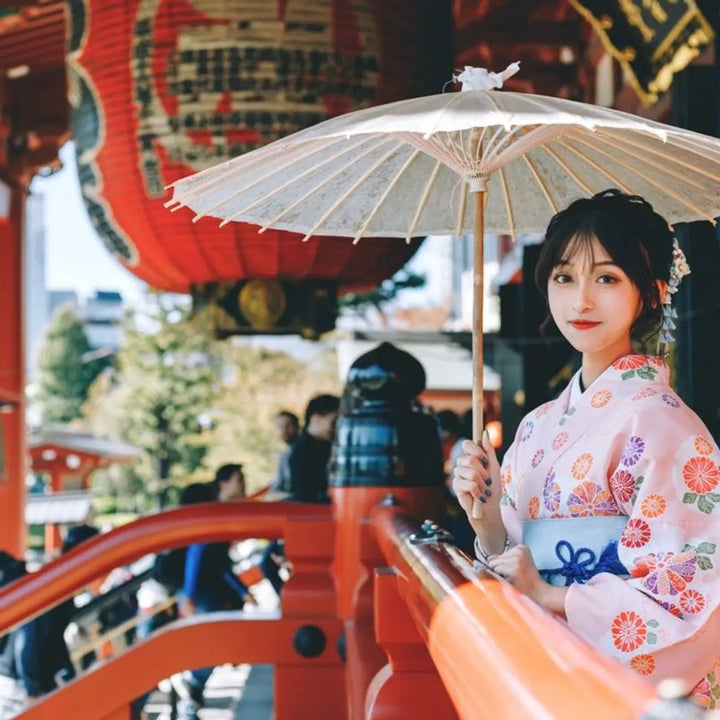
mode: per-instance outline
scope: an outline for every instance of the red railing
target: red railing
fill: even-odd
[[[326,634],[328,641],[322,653],[314,658],[303,658],[293,649],[293,639],[304,620],[296,618],[254,619],[251,615],[241,619],[241,613],[219,612],[177,622],[152,634],[148,639],[133,646],[129,650],[108,662],[96,665],[79,678],[44,698],[22,715],[23,720],[36,720],[80,718],[84,720],[129,720],[128,704],[132,699],[145,693],[162,679],[189,668],[214,666],[226,663],[274,664],[277,674],[292,668],[305,675],[331,673],[327,680],[342,681],[340,664],[335,649],[340,630],[337,621],[319,620],[312,623]],[[284,716],[300,720],[318,720],[319,707],[313,708],[295,693],[298,706],[295,712]]]
[[[344,670],[336,649],[340,634],[362,624],[362,614],[340,622],[329,570],[333,554],[337,572],[342,573],[329,506],[242,502],[191,506],[145,518],[83,544],[39,571],[0,591],[0,632],[43,611],[100,575],[143,554],[196,542],[257,537],[286,537],[295,571],[283,594],[283,618],[272,622],[221,617],[190,621],[154,637],[43,700],[27,717],[69,717],[73,708],[83,707],[83,717],[110,720],[126,716],[127,701],[158,679],[182,667],[230,662],[276,662],[275,711],[279,720],[324,717],[354,720],[398,720],[411,717],[475,720],[483,718],[638,719],[654,697],[653,688],[615,662],[602,656],[508,584],[477,576],[467,558],[452,545],[443,543],[415,544],[409,537],[418,530],[418,521],[391,506],[374,507],[371,524],[377,543],[375,550],[364,540],[361,554],[374,569],[373,618],[366,644],[354,642],[347,667],[383,650],[389,660],[365,686],[365,706],[345,701]],[[292,646],[294,633],[308,623],[322,629],[327,642],[319,657],[301,658]]]
[[[253,538],[285,538],[288,520],[301,518],[330,519],[330,506],[280,502],[274,503],[234,502],[198,504],[145,517],[87,541],[39,570],[0,590],[0,634],[32,618],[70,596],[95,579],[146,554],[199,542]]]
[[[599,654],[555,619],[509,585],[490,578],[480,579],[464,555],[452,545],[442,543],[414,544],[409,537],[418,531],[417,521],[399,512],[396,507],[376,508],[373,518],[379,544],[388,564],[396,570],[395,584],[399,595],[404,601],[461,720],[484,718],[550,718],[557,720],[639,718],[655,695],[652,686],[615,662]],[[382,601],[390,595],[377,592],[376,615],[383,612]]]

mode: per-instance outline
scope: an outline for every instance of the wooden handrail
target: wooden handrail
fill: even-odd
[[[300,518],[321,519],[330,517],[330,506],[289,502],[260,503],[248,501],[221,503],[204,503],[176,509],[145,517],[87,541],[41,568],[0,590],[0,635],[34,617],[73,594],[93,580],[146,554],[199,542],[256,538],[285,538],[287,520]]]
[[[460,718],[470,720],[481,718],[552,718],[556,720],[638,718],[654,696],[653,687],[616,662],[599,654],[564,625],[509,585],[489,577],[479,578],[465,555],[452,545],[442,543],[414,544],[409,537],[419,529],[417,521],[391,507],[378,507],[372,515],[377,537],[385,558],[399,573],[398,588],[427,647]]]
[[[294,664],[308,673],[340,665],[336,649],[342,627],[337,620],[322,618],[285,618],[258,613],[248,614],[238,611],[206,614],[176,621],[156,631],[148,638],[108,661],[95,664],[83,675],[42,698],[22,715],[23,720],[62,719],[80,717],[84,720],[100,720],[130,716],[120,713],[132,699],[144,693],[163,679],[188,668],[214,666],[229,662],[235,664]],[[294,648],[294,639],[297,633],[309,620],[327,637],[327,645],[317,657],[303,658]],[[318,715],[305,695],[315,693],[314,686],[307,684],[297,691],[297,712],[292,716],[297,720],[314,720]]]

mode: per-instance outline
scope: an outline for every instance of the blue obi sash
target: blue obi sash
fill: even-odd
[[[528,547],[542,578],[553,585],[568,586],[575,582],[583,583],[599,573],[606,572],[622,577],[629,577],[628,571],[618,559],[617,544],[628,520],[628,516],[599,516],[592,517],[528,520],[523,523],[523,544]]]

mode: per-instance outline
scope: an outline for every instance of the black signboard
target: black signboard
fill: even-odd
[[[656,102],[661,94],[669,89],[674,74],[687,66],[713,38],[714,34],[709,23],[699,10],[694,0],[570,0],[571,4],[592,24],[602,39],[607,50],[629,71],[630,81],[643,102],[648,105]]]

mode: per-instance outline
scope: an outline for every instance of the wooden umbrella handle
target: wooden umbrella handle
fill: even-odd
[[[480,445],[484,426],[483,409],[483,395],[484,391],[483,322],[484,286],[484,213],[487,196],[486,190],[481,190],[474,193],[475,201],[473,296],[473,334],[472,338],[473,356],[473,395],[472,400],[473,422],[473,441]],[[483,504],[478,500],[474,500],[471,512],[472,519],[481,519],[483,515]]]

